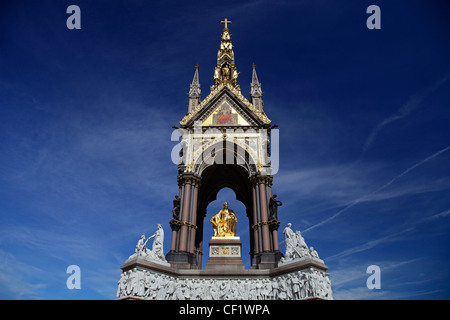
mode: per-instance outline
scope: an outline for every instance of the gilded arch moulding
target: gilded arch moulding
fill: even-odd
[[[191,172],[196,175],[200,176],[205,169],[210,166],[215,164],[214,162],[217,154],[225,152],[226,153],[230,152],[233,156],[233,163],[229,163],[239,165],[245,168],[249,176],[257,172],[257,168],[261,166],[255,151],[246,144],[235,138],[229,140],[225,134],[221,138],[215,139],[207,142],[195,152],[190,162],[186,168],[187,172]],[[220,164],[228,164],[226,163],[217,163]],[[234,163],[235,159],[237,163]],[[226,160],[227,156],[225,156]]]

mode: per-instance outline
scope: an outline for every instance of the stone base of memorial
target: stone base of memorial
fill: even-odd
[[[308,257],[280,264],[277,268],[269,269],[230,269],[224,270],[216,267],[204,269],[179,269],[160,263],[150,261],[137,257],[129,260],[121,267],[123,271],[117,294],[118,299],[174,300],[290,300],[313,299],[332,299],[331,285],[327,271],[328,267],[319,259]]]

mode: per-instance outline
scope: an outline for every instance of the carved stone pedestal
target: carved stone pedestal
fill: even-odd
[[[244,270],[244,265],[241,256],[241,242],[239,237],[212,237],[209,243],[209,258],[206,266],[206,270],[221,270],[225,271],[234,270]]]
[[[162,263],[158,263],[145,260],[138,257],[128,260],[122,267],[123,272],[118,284],[117,297],[121,299],[172,300],[277,300],[332,299],[331,283],[328,274],[326,273],[327,267],[320,259],[309,257],[283,263],[278,267],[273,269],[229,270],[225,272],[215,269],[196,270],[192,269],[177,269]]]

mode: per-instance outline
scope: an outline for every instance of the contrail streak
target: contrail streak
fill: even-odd
[[[346,211],[360,202],[366,199],[391,185],[393,183],[416,168],[429,161],[433,159],[446,151],[450,150],[450,146],[449,146],[439,151],[419,162],[410,167],[374,191],[368,194],[363,196],[352,202],[342,209],[333,215],[326,219],[306,229],[301,233],[306,232],[318,227],[334,219]]]
[[[397,113],[385,119],[374,128],[367,139],[364,145],[363,150],[363,154],[368,150],[372,143],[375,138],[378,134],[384,127],[392,122],[405,117],[409,115],[413,110],[419,107],[422,100],[436,90],[443,84],[450,79],[450,73],[447,73],[444,77],[422,91],[411,96],[407,103],[402,106],[397,112]]]
[[[389,235],[378,239],[372,240],[364,244],[353,247],[345,250],[341,252],[330,257],[326,258],[326,261],[337,259],[359,252],[367,250],[379,245],[390,241],[394,241],[396,237],[409,232],[415,230],[418,225],[433,220],[440,218],[445,217],[450,214],[450,209],[449,209],[425,218],[418,220],[410,227],[398,232]]]

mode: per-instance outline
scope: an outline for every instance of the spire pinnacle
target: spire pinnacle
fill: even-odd
[[[199,76],[198,72],[199,68],[198,63],[195,67],[195,71],[192,83],[190,85],[190,89],[188,94],[189,100],[189,105],[188,112],[190,112],[200,101],[201,92],[199,80]]]
[[[250,93],[252,101],[252,104],[256,107],[261,111],[262,111],[263,105],[262,96],[263,94],[260,82],[259,82],[256,71],[256,67],[254,63],[252,65],[252,81],[250,85],[251,88]]]
[[[217,60],[217,64],[214,73],[214,81],[216,86],[220,83],[231,83],[234,87],[238,86],[237,81],[238,73],[235,66],[234,59],[233,45],[232,44],[228,27],[228,24],[232,23],[226,18],[221,23],[226,25],[222,32],[220,47],[218,51]]]
[[[263,93],[261,87],[261,85],[258,79],[256,71],[256,67],[254,63],[252,66],[252,75],[251,90],[250,95],[253,97],[261,98]]]
[[[198,63],[195,67],[195,71],[192,83],[191,82],[189,94],[189,98],[200,98],[201,91],[200,88],[199,77],[198,72],[199,68]]]

